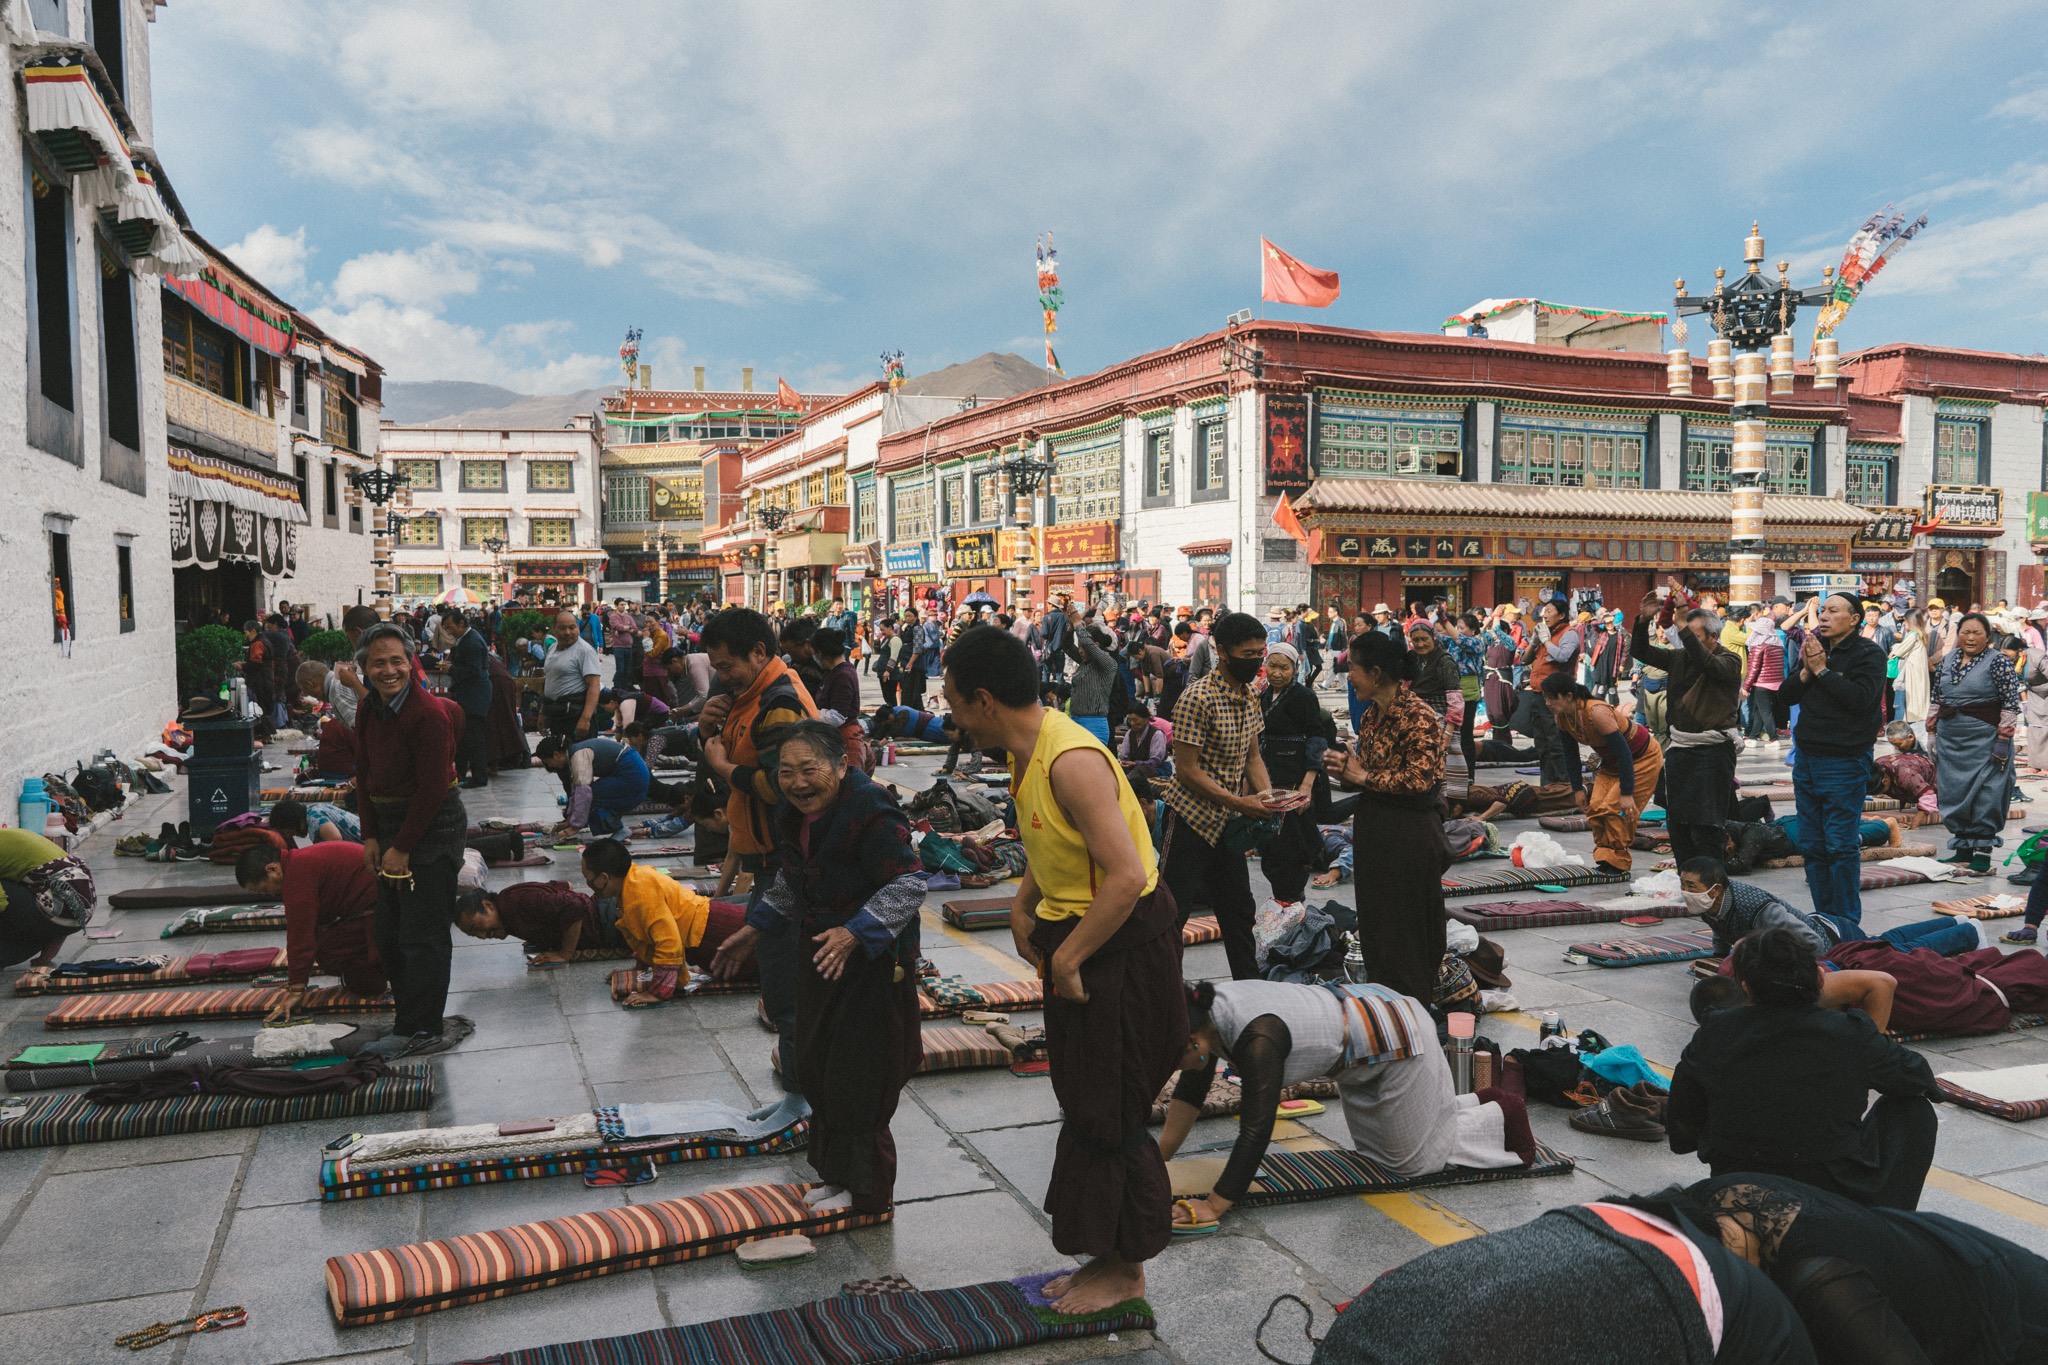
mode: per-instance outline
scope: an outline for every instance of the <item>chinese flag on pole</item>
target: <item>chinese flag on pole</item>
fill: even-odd
[[[1339,297],[1339,278],[1337,272],[1316,270],[1297,260],[1262,237],[1262,300],[1311,307],[1327,307]]]
[[[1273,514],[1274,523],[1303,545],[1309,544],[1309,538],[1289,500],[1288,494],[1283,491]]]
[[[801,411],[803,407],[801,396],[779,376],[777,395],[778,401],[786,410],[795,411]]]

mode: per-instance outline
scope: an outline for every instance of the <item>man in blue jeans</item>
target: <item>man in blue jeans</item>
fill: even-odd
[[[1879,730],[1880,694],[1886,685],[1884,652],[1860,635],[1861,604],[1847,594],[1835,593],[1824,600],[1800,650],[1799,668],[1780,688],[1780,702],[1801,708],[1792,730],[1796,751],[1793,773],[1796,806],[1806,858],[1805,873],[1815,911],[1838,920],[1860,925],[1860,823],[1867,792],[1872,750]]]

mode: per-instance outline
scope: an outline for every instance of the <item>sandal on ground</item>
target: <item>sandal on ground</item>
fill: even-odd
[[[1194,1209],[1191,1201],[1187,1199],[1174,1200],[1174,1208],[1186,1210],[1189,1222],[1174,1221],[1171,1230],[1174,1235],[1186,1236],[1211,1234],[1220,1228],[1220,1220],[1213,1220],[1206,1222],[1194,1222]]]
[[[2032,944],[2036,942],[2038,935],[2038,930],[2036,926],[2031,924],[2024,924],[2003,935],[2001,941],[2006,943],[2023,944]]]

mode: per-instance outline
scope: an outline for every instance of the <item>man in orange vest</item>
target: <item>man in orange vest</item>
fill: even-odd
[[[780,732],[798,720],[819,716],[814,700],[792,670],[778,656],[776,630],[763,614],[731,607],[710,619],[701,634],[701,645],[724,692],[707,701],[700,724],[708,766],[733,789],[727,805],[731,852],[754,878],[746,923],[761,932],[756,947],[764,1010],[781,1039],[795,1038],[799,940],[795,924],[758,910],[773,844],[773,811],[781,796],[775,775]],[[792,1047],[781,1049],[784,1104],[801,1110],[805,1105]]]

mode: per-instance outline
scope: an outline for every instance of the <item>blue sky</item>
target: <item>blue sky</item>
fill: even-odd
[[[1479,298],[1517,296],[1634,310],[1667,308],[1675,276],[1703,289],[1717,264],[1734,270],[1752,217],[1804,282],[1887,200],[1933,220],[1866,293],[1839,333],[1844,351],[1893,340],[2034,353],[2048,319],[2048,28],[2038,4],[1338,4],[779,4],[606,3],[176,0],[152,24],[156,145],[200,232],[403,380],[471,379],[542,393],[613,382],[623,330],[642,326],[657,386],[687,386],[690,365],[733,387],[741,364],[825,392],[874,378],[879,351],[903,349],[913,374],[999,348],[1034,356],[1041,344],[1031,252],[1038,231],[1056,233],[1066,298],[1057,350],[1072,375],[1215,328],[1233,308],[1258,305],[1258,235],[1343,276],[1343,297],[1329,310],[1267,309],[1346,327],[1424,331]]]

